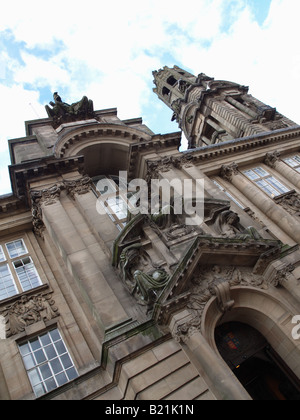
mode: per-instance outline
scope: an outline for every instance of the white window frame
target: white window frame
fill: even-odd
[[[292,155],[288,157],[284,158],[283,159],[284,163],[285,163],[290,167],[296,171],[298,173],[300,173],[300,155],[296,154],[298,155]]]
[[[32,258],[29,254],[28,249],[23,238],[18,238],[18,239],[3,242],[0,246],[1,256],[2,254],[6,260],[0,261],[0,267],[5,266],[9,274],[5,282],[0,280],[0,284],[1,294],[0,301],[14,297],[26,291],[32,290],[42,285],[43,284]],[[23,252],[19,252],[14,257],[14,253],[11,253],[8,246],[14,243],[19,241],[23,242],[22,243]],[[20,268],[21,266],[26,267],[27,264],[24,264],[26,259],[29,259],[28,264],[30,264],[30,267],[24,268],[24,272],[27,278],[25,283],[21,276]],[[10,282],[9,287],[11,290],[11,293],[7,293],[8,288],[6,284],[9,278],[10,276]],[[34,278],[30,276],[30,269],[34,274]],[[17,263],[21,263],[20,267],[16,267]],[[31,287],[26,286],[27,281]],[[4,291],[6,291],[6,297],[1,295],[5,295]],[[14,289],[14,293],[12,293],[13,287]],[[3,277],[1,280],[5,279]]]
[[[78,377],[79,375],[71,355],[58,328],[54,328],[27,341],[19,344],[19,349],[31,386],[37,398],[70,382]]]
[[[274,198],[286,193],[290,192],[290,189],[275,177],[263,168],[263,167],[259,166],[258,167],[254,167],[243,171],[244,175],[270,197]]]

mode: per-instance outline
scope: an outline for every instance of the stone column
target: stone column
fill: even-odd
[[[238,164],[233,163],[227,166],[225,164],[222,168],[221,173],[222,177],[232,184],[255,205],[288,235],[291,239],[297,243],[300,243],[300,224],[295,222],[295,218],[274,202],[274,200],[261,191],[259,187],[254,184],[238,171]]]
[[[300,189],[300,173],[299,173],[292,168],[287,164],[280,160],[280,153],[277,151],[275,151],[271,153],[267,153],[264,163],[273,169],[274,169],[285,178],[290,182],[297,188]]]
[[[78,225],[73,222],[65,210],[61,202],[61,191],[65,189],[65,184],[57,185],[47,190],[35,191],[32,194],[33,206],[40,218],[38,224],[43,224],[55,244],[69,271],[77,285],[82,297],[89,307],[94,318],[104,332],[105,327],[124,320],[128,318],[124,310],[109,285],[91,251],[91,246],[87,246],[81,236],[79,229],[86,227],[80,227],[80,219]],[[114,311],[110,310],[114,307]]]
[[[211,390],[218,399],[223,400],[252,400],[248,393],[225,362],[210,346],[205,338],[197,328],[190,328],[188,334],[183,338],[177,335],[178,327],[182,327],[184,323],[188,323],[191,318],[191,316],[188,310],[185,310],[180,313],[173,315],[169,327],[173,335],[177,341],[181,341],[182,348],[207,383]]]

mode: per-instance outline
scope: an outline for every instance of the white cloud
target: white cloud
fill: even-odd
[[[52,0],[46,9],[44,3],[39,0],[16,0],[6,3],[0,15],[0,29],[10,31],[17,41],[26,47],[19,51],[19,57],[14,57],[3,50],[0,54],[0,78],[4,73],[8,80],[0,79],[0,115],[5,115],[0,125],[0,151],[6,148],[7,139],[25,135],[24,121],[46,116],[44,104],[39,102],[39,89],[61,90],[61,95],[66,102],[75,102],[85,95],[92,99],[96,109],[117,107],[120,118],[132,118],[142,116],[152,130],[151,121],[156,125],[161,116],[162,106],[152,92],[152,71],[167,65],[178,64],[196,74],[204,72],[217,79],[226,79],[250,86],[250,93],[272,106],[277,106],[278,110],[295,121],[300,121],[297,99],[300,93],[300,54],[297,44],[300,33],[297,12],[299,0],[272,0],[269,15],[263,26],[258,26],[247,0],[190,0],[187,4],[174,0],[135,0],[107,2],[100,0],[89,0],[86,7],[80,0],[64,1]],[[169,131],[170,121],[161,119],[157,132]],[[171,131],[177,131],[177,126],[173,123]],[[40,55],[41,48],[49,54]],[[146,116],[142,112],[150,109]]]

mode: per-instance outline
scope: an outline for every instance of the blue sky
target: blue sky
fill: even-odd
[[[300,5],[299,0],[191,0],[185,4],[176,0],[116,0],[112,2],[94,0],[84,3],[78,0],[52,1],[47,3],[42,0],[10,0],[0,13],[0,113],[0,194],[10,193],[7,166],[9,162],[7,139],[25,136],[24,121],[46,117],[45,106],[52,98],[52,92],[58,91],[65,102],[75,102],[85,95],[92,99],[96,109],[117,107],[120,119],[143,117],[145,123],[156,133],[165,133],[179,130],[177,124],[170,121],[172,113],[152,92],[153,84],[152,70],[176,64],[196,75],[203,72],[217,79],[229,80],[250,86],[250,93],[272,106],[295,121],[300,123],[300,110],[296,101],[300,93],[300,49],[298,45],[300,30],[298,20]]]

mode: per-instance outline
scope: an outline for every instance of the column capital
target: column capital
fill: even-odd
[[[275,150],[275,151],[267,153],[265,156],[264,162],[265,164],[273,169],[276,167],[276,163],[278,162],[280,155],[281,155],[279,151]]]
[[[87,176],[85,176],[81,178],[76,180],[68,181],[64,181],[64,186],[69,194],[74,201],[75,198],[75,194],[82,195],[86,194],[92,190],[92,185],[93,183],[91,178]]]
[[[221,174],[220,172],[221,177],[230,182],[232,182],[232,180],[233,176],[238,174],[238,165],[234,162],[228,165],[223,165],[221,169]]]
[[[48,189],[36,190],[31,190],[30,194],[32,206],[32,220],[34,231],[37,235],[41,237],[43,236],[43,232],[45,228],[42,217],[42,205],[47,206],[53,205],[58,202],[60,197],[61,191],[64,187],[62,184],[56,184]]]

